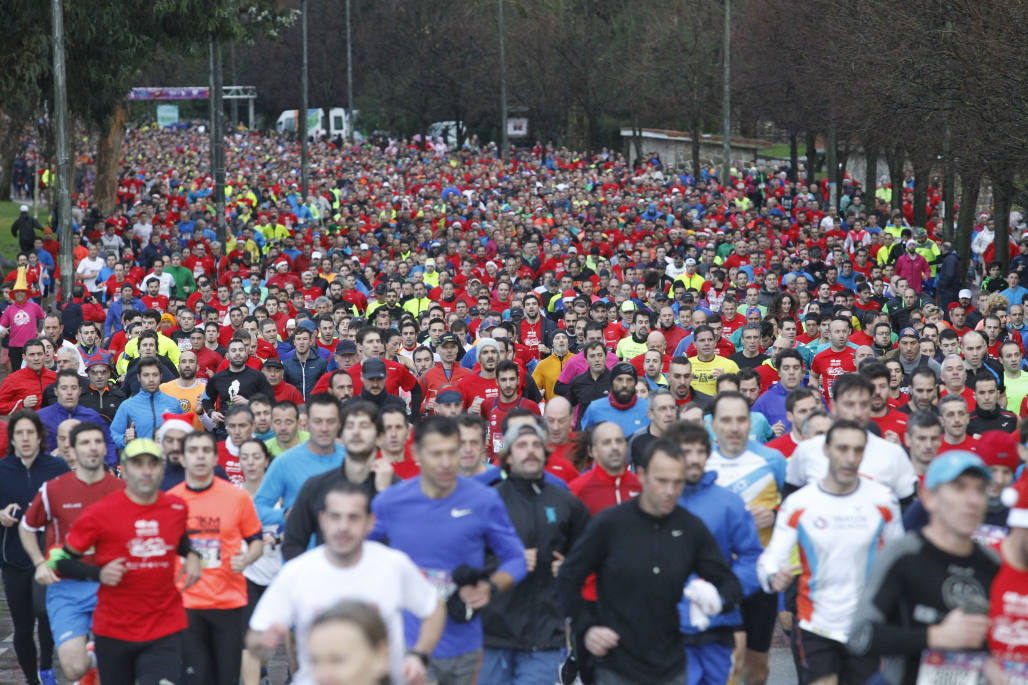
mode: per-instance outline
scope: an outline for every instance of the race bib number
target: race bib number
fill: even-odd
[[[221,564],[221,544],[219,539],[215,538],[192,538],[191,543],[193,548],[201,557],[202,568],[218,568]]]
[[[435,588],[440,599],[445,602],[457,589],[449,572],[441,569],[430,569],[424,568],[422,572],[428,580]]]
[[[983,652],[960,652],[933,650],[924,650],[922,654],[916,685],[978,685],[979,677],[988,655]]]

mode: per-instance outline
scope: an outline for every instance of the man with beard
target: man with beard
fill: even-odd
[[[118,384],[110,379],[114,371],[109,355],[104,356],[90,361],[87,367],[88,382],[83,387],[79,402],[83,406],[94,410],[100,415],[109,427],[119,406],[127,397]]]
[[[267,379],[260,371],[247,367],[248,349],[246,342],[238,338],[233,338],[228,347],[227,356],[229,368],[214,374],[207,383],[206,398],[203,402],[203,408],[215,423],[223,423],[225,418],[224,413],[234,404],[246,404],[250,396],[259,393],[269,396],[274,396],[274,391]]]
[[[490,337],[480,341],[477,346],[477,354],[480,367],[479,373],[462,377],[456,384],[464,399],[464,409],[469,413],[481,415],[484,401],[489,398],[498,397],[499,391],[496,379],[496,369],[499,362],[501,352],[499,343]]]
[[[502,446],[503,434],[501,427],[504,418],[511,411],[517,408],[521,408],[531,412],[537,416],[542,416],[538,404],[521,396],[519,392],[520,369],[515,362],[508,360],[503,360],[497,365],[496,376],[498,391],[498,397],[486,399],[482,405],[482,415],[486,420],[489,431],[488,452],[491,457],[497,454]]]
[[[519,325],[520,340],[534,352],[537,358],[541,359],[551,351],[546,343],[557,329],[557,323],[541,315],[539,299],[533,292],[525,296],[523,304],[524,317]]]
[[[384,429],[379,410],[372,403],[356,401],[343,409],[342,440],[347,455],[339,467],[309,478],[300,490],[286,520],[286,525],[283,538],[283,556],[286,561],[300,555],[307,549],[312,535],[318,535],[318,545],[322,541],[317,523],[318,512],[322,510],[326,493],[342,482],[357,485],[371,499],[395,482],[399,482],[388,460],[375,459],[379,439]]]
[[[200,402],[206,391],[206,382],[197,377],[198,367],[197,354],[191,350],[185,350],[180,354],[179,365],[179,378],[161,384],[160,391],[177,399],[181,405],[183,413],[196,412],[200,406]]]
[[[567,331],[559,329],[551,332],[550,343],[553,352],[538,363],[531,374],[536,384],[544,394],[544,398],[548,402],[556,396],[555,387],[560,374],[567,362],[573,355],[569,349],[570,338]]]
[[[724,558],[729,561],[734,574],[741,584],[744,596],[749,596],[760,590],[756,570],[756,562],[763,550],[753,518],[742,499],[735,493],[717,484],[718,472],[705,470],[711,451],[710,434],[701,427],[683,421],[672,425],[661,437],[680,447],[685,458],[686,468],[685,486],[678,504],[702,520],[713,535]],[[735,631],[742,627],[741,613],[736,610],[713,617],[707,626],[693,625],[690,599],[683,598],[679,605],[682,632],[686,635],[687,666],[692,683],[727,683],[731,670]],[[695,673],[703,674],[693,679]]]
[[[585,429],[602,422],[610,421],[620,426],[627,437],[648,425],[650,421],[645,402],[639,402],[636,393],[637,374],[635,368],[630,364],[622,362],[614,366],[610,373],[610,393],[605,397],[601,397],[590,402],[581,418],[581,427]]]

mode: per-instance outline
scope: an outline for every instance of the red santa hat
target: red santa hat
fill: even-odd
[[[163,439],[165,433],[169,430],[179,430],[188,433],[194,430],[193,424],[195,417],[195,412],[190,412],[183,414],[163,413],[161,419],[161,424],[157,432],[157,438],[159,441]]]
[[[1008,527],[1028,528],[1028,477],[1023,475],[1020,479],[1010,487],[1005,488],[1001,495],[1001,503],[1009,508],[1007,523]]]

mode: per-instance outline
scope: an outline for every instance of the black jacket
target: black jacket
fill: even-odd
[[[966,431],[968,435],[981,435],[988,431],[999,430],[1012,434],[1017,428],[1018,416],[998,406],[989,413],[980,407],[976,407],[975,411],[971,413]]]
[[[619,645],[597,661],[600,666],[615,672],[632,682],[647,683],[666,682],[685,670],[685,651],[678,610],[685,584],[694,572],[714,585],[721,596],[724,610],[731,610],[742,598],[742,587],[720,552],[717,542],[701,520],[678,505],[667,517],[658,518],[643,512],[639,497],[597,513],[561,567],[557,582],[557,591],[566,613],[576,620],[576,632],[595,625],[612,628],[620,637]],[[581,590],[587,575],[597,573],[597,601],[594,611],[583,610]]]
[[[0,509],[16,502],[20,507],[15,517],[20,520],[34,497],[44,483],[69,471],[68,465],[63,459],[46,454],[40,454],[27,470],[19,458],[12,454],[0,460]],[[26,570],[32,570],[32,563],[25,551],[20,540],[17,525],[2,529],[2,555],[0,555],[0,567],[10,566]]]
[[[11,229],[12,236],[17,238],[19,242],[19,247],[21,251],[26,252],[32,250],[37,231],[41,233],[44,229],[38,221],[27,213],[22,213],[13,223]]]
[[[128,397],[125,393],[116,383],[109,381],[107,388],[102,391],[93,388],[87,379],[83,381],[79,404],[84,407],[92,409],[101,415],[110,425],[119,406]]]
[[[564,614],[558,601],[551,564],[554,550],[566,557],[574,543],[583,533],[589,519],[589,511],[582,502],[565,488],[548,483],[544,480],[532,481],[513,476],[498,480],[496,488],[506,507],[509,517],[526,549],[536,548],[537,552],[537,567],[510,591],[497,596],[482,612],[484,645],[490,648],[528,651],[560,649],[564,644]]]

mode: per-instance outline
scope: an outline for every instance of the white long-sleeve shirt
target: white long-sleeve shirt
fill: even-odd
[[[846,642],[859,599],[870,574],[879,549],[887,542],[903,535],[898,501],[887,487],[861,477],[856,489],[849,494],[839,495],[828,492],[818,483],[808,485],[789,496],[779,511],[771,541],[757,562],[758,576],[766,592],[774,573],[792,564],[794,548],[798,545],[801,570],[797,600],[797,614],[801,629],[841,642]]]

